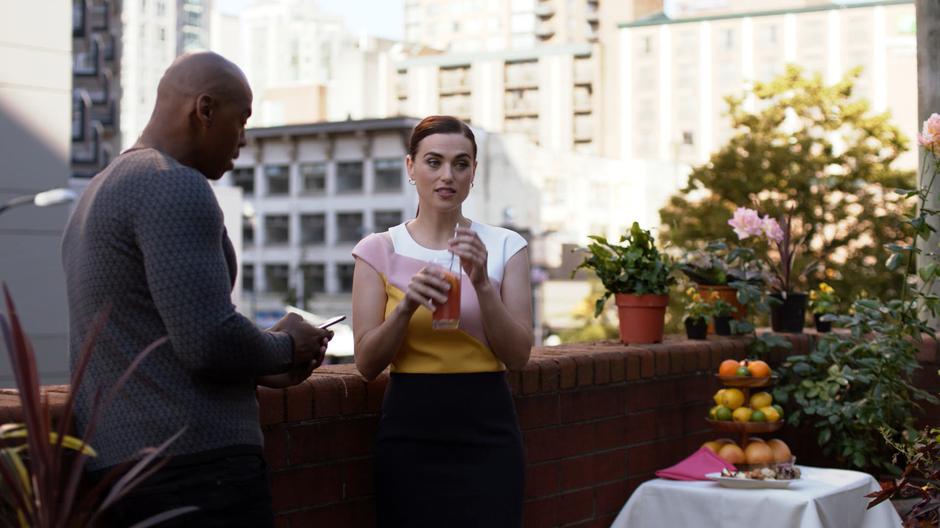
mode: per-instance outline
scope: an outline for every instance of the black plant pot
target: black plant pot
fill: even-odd
[[[803,293],[794,293],[790,292],[784,300],[782,295],[777,293],[770,295],[778,301],[770,303],[771,321],[771,326],[774,332],[798,333],[802,333],[805,322],[805,313],[807,301],[807,295]]]
[[[731,324],[730,326],[731,316],[724,316],[722,317],[715,317],[713,321],[714,325],[715,333],[721,336],[731,336]]]
[[[831,331],[832,327],[832,321],[822,321],[821,318],[823,314],[814,314],[814,321],[817,332],[822,333],[827,333]]]
[[[696,339],[701,340],[706,339],[708,327],[707,321],[703,318],[686,318],[684,322],[688,339]]]

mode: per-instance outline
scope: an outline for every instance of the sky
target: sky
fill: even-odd
[[[324,12],[341,16],[345,21],[347,28],[356,33],[364,32],[374,36],[384,37],[399,40],[403,39],[403,3],[399,0],[315,0]],[[230,14],[238,14],[256,0],[215,0],[216,5],[222,12]]]

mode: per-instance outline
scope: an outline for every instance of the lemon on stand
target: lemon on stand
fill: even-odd
[[[766,421],[771,423],[780,421],[781,417],[777,410],[771,406],[762,407],[754,412],[761,412],[766,417]]]
[[[740,389],[734,388],[724,389],[721,400],[722,398],[721,404],[732,410],[735,410],[741,407],[745,401],[744,393]]]
[[[758,409],[766,407],[771,405],[773,401],[772,395],[770,393],[763,391],[752,394],[750,398],[749,404],[752,409]]]
[[[746,422],[750,421],[753,411],[748,407],[739,407],[733,411],[732,416],[734,421],[739,422]]]
[[[716,405],[721,405],[723,396],[726,391],[726,389],[721,389],[717,391],[713,397],[714,401],[715,401]]]

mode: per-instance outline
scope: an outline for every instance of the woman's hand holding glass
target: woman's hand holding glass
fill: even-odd
[[[446,278],[446,272],[440,265],[428,264],[412,277],[405,295],[405,302],[409,311],[413,313],[420,305],[433,312],[436,307],[447,302],[450,285]]]
[[[485,285],[489,280],[487,268],[487,249],[475,231],[466,227],[458,227],[455,232],[455,236],[449,242],[449,250],[459,257],[463,270],[475,288]]]

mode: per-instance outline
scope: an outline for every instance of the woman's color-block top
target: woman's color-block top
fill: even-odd
[[[503,371],[505,367],[492,353],[484,332],[478,299],[466,273],[462,275],[460,318],[458,328],[454,330],[436,330],[431,327],[432,312],[423,306],[419,307],[412,316],[401,347],[391,365],[391,372],[414,373],[461,373]],[[385,233],[370,234],[353,248],[353,255],[375,269],[383,279],[387,296],[385,311],[386,318],[404,298],[411,278],[432,259],[450,257],[450,251],[429,249],[417,244],[403,224],[391,228]],[[488,250],[488,276],[495,289],[500,292],[505,265],[511,257],[527,245],[523,237],[508,229],[472,222],[471,226]]]

